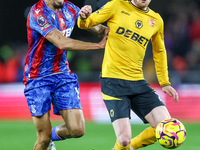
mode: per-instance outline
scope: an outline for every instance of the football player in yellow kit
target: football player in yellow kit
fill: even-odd
[[[152,144],[156,142],[155,131],[157,124],[163,120],[171,117],[165,106],[153,89],[149,85],[144,78],[142,67],[146,49],[149,41],[152,41],[153,51],[153,55],[158,81],[164,92],[173,97],[173,101],[178,102],[178,95],[175,89],[171,85],[169,81],[168,72],[166,49],[165,49],[163,29],[163,21],[160,15],[151,10],[148,6],[151,0],[114,0],[110,1],[100,9],[92,13],[92,7],[87,5],[82,8],[79,13],[78,26],[83,29],[87,29],[99,24],[106,22],[110,30],[107,43],[106,44],[100,81],[101,83],[101,88],[103,99],[108,110],[117,139],[115,145],[114,150],[133,150]],[[130,110],[133,110],[141,119],[145,123],[150,123],[150,127],[146,129],[139,135],[132,139],[131,127],[129,119],[130,119]]]

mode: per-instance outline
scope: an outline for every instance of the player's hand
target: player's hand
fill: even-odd
[[[110,28],[108,26],[105,31],[105,34],[101,42],[99,42],[100,48],[101,46],[101,49],[105,48],[106,42],[107,42],[108,34],[110,30]]]
[[[166,93],[171,97],[173,97],[173,101],[178,102],[179,100],[178,94],[174,88],[170,86],[166,86],[162,87],[163,92]]]
[[[79,14],[79,15],[82,20],[86,19],[91,15],[92,11],[92,7],[90,5],[86,5],[80,9]]]

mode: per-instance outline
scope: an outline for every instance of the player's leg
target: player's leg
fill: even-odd
[[[130,123],[129,118],[123,118],[115,120],[112,124],[117,138],[114,148],[116,150],[129,150],[132,134],[131,133],[131,127]]]
[[[61,75],[57,75],[58,85],[53,95],[54,101],[53,99],[54,113],[57,114],[61,115],[64,120],[65,124],[60,125],[54,128],[53,127],[52,136],[52,141],[56,141],[63,140],[67,138],[77,138],[83,136],[85,132],[85,122],[80,101],[79,87],[76,75],[74,74],[59,74]]]
[[[61,116],[62,116],[65,122],[65,124],[60,125],[54,128],[52,132],[52,141],[56,141],[63,140],[69,138],[78,138],[83,136],[85,132],[85,122],[82,110],[80,109],[69,109],[71,110],[66,110],[60,111]]]
[[[151,111],[151,112],[146,115],[145,118],[150,124],[153,128],[156,128],[159,123],[163,120],[166,119],[171,118],[171,117],[166,107],[164,106],[159,106],[155,108]]]
[[[30,110],[33,121],[37,131],[37,139],[36,143],[34,147],[34,150],[46,150],[50,142],[51,138],[51,126],[49,112],[51,104],[51,84],[48,79],[49,78],[42,78],[38,79],[32,79],[28,80],[27,85],[24,91],[25,96],[27,100],[28,105]]]
[[[51,123],[49,117],[49,112],[43,115],[38,117],[34,116],[32,117],[34,125],[35,125],[37,133],[37,140],[34,146],[34,150],[47,150],[49,144],[51,139],[51,132],[52,128],[51,127]]]
[[[133,107],[133,110],[136,111],[136,112],[145,123],[149,122],[151,126],[146,129],[137,136],[131,140],[131,144],[132,148],[136,149],[144,147],[148,145],[154,144],[156,142],[155,133],[155,129],[158,123],[165,119],[170,118],[170,117],[169,113],[164,105],[160,100],[158,96],[155,92],[149,92],[145,94],[144,94],[141,96],[136,98],[141,101],[141,104],[138,101],[136,102],[140,104],[136,105],[136,107]],[[141,106],[146,103],[147,104],[146,106],[144,105],[144,108],[143,106]],[[145,107],[149,108],[144,110]],[[145,99],[146,97],[147,101]],[[138,108],[140,109],[137,109]]]
[[[127,85],[131,85],[125,80],[108,78],[102,78],[100,79],[101,83],[101,88],[103,96],[103,99],[109,113],[110,117],[116,136],[117,139],[114,148],[116,150],[129,150],[129,148],[131,140],[132,133],[131,132],[131,127],[129,119],[130,119],[131,100],[126,95],[131,94],[129,93],[130,89]]]
[[[119,98],[112,97],[107,95],[103,94],[103,98],[106,106],[108,110],[111,120],[116,136],[117,139],[114,148],[114,150],[129,150],[132,134],[131,129],[130,120],[129,122],[130,116],[130,101],[126,96]],[[119,99],[117,100],[111,100],[113,99]]]
[[[159,106],[155,108],[149,113],[145,116],[145,119],[149,122],[151,126],[146,129],[137,136],[131,140],[131,146],[135,149],[136,149],[147,146],[148,145],[154,144],[156,142],[155,133],[155,129],[158,123],[159,123],[163,120],[171,117],[168,112],[165,106]]]
[[[85,132],[85,122],[82,110],[80,109],[68,109],[70,110],[66,110],[60,111],[60,113],[63,118],[65,122],[65,124],[61,125],[57,128],[57,134],[62,137],[67,138],[78,138],[83,136]]]
[[[147,128],[138,135],[131,140],[131,144],[130,144],[133,149],[136,150],[136,149],[144,147],[155,143],[156,142],[155,133],[155,128],[154,128],[150,126],[150,127]]]

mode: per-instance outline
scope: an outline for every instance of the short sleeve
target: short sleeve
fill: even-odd
[[[45,37],[49,32],[55,29],[57,29],[55,25],[53,24],[53,20],[52,16],[45,12],[41,10],[37,9],[38,10],[34,10],[30,13],[29,24],[29,25],[31,29],[36,31],[40,33],[41,35]]]

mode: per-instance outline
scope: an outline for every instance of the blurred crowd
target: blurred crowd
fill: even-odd
[[[165,27],[165,41],[167,52],[168,58],[169,74],[172,84],[187,83],[200,83],[200,16],[200,2],[197,0],[190,0],[189,2],[186,0],[177,0],[175,1],[171,1],[165,8],[164,7],[160,13],[164,21]],[[22,82],[23,76],[23,70],[25,58],[28,48],[27,43],[17,42],[11,42],[0,46],[0,83]],[[96,51],[80,52],[71,52],[73,51],[68,52],[68,58],[71,70],[77,74],[78,74],[80,82],[98,82],[98,75],[101,70],[101,65],[103,57],[104,51],[102,50],[94,50]],[[157,83],[153,59],[152,60],[151,43],[148,46],[144,63],[144,74],[147,81],[151,83]],[[76,26],[72,34],[72,38],[73,38],[85,41],[97,42],[101,40],[97,37],[86,31],[80,30]],[[98,9],[106,0],[99,1],[97,0],[85,0],[82,5],[89,4],[93,6],[93,10]]]
[[[200,69],[200,5],[199,1],[192,0],[190,1],[185,1],[178,0],[172,2],[166,7],[165,12],[162,17],[163,17],[165,25],[165,42],[167,51],[168,59],[169,74],[172,84],[187,83],[200,83],[200,75],[199,77]],[[156,81],[154,68],[152,68],[153,64],[152,59],[147,59],[144,66],[147,74],[147,71],[149,75],[145,77],[151,82],[155,82]],[[149,72],[153,72],[150,76]]]

